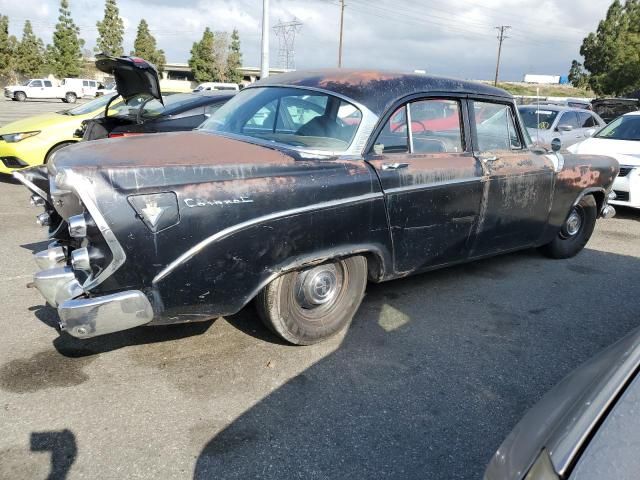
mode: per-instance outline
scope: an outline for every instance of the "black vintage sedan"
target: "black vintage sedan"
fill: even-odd
[[[265,324],[293,344],[310,344],[326,339],[347,327],[362,301],[367,282],[380,282],[520,249],[538,247],[551,258],[566,258],[577,254],[589,240],[597,218],[615,214],[606,201],[619,166],[612,158],[533,150],[512,98],[507,92],[481,84],[417,74],[348,70],[324,70],[278,74],[244,89],[207,120],[199,130],[83,143],[61,150],[49,164],[49,184],[37,187],[24,172],[22,179],[36,187],[59,216],[68,221],[70,231],[54,233],[51,248],[36,255],[41,269],[33,282],[50,304],[58,308],[61,328],[81,339],[141,325],[198,321],[235,313],[253,300]]]

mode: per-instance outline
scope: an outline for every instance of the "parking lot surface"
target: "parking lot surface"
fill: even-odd
[[[28,206],[28,191],[5,178],[0,180],[0,280],[3,332],[0,338],[0,478],[8,478],[215,478],[394,478],[479,479],[491,455],[525,411],[569,371],[640,324],[638,285],[640,265],[640,212],[625,210],[612,220],[599,221],[593,238],[582,253],[571,260],[548,260],[535,251],[525,251],[370,287],[348,333],[316,346],[294,347],[282,343],[263,326],[250,306],[235,316],[197,324],[137,329],[83,341],[56,333],[56,314],[34,289],[25,288],[35,269],[32,253],[45,248],[44,233],[33,221],[37,210]],[[0,101],[0,126],[15,109],[32,105]]]
[[[44,113],[56,112],[69,109],[91,100],[92,99],[80,99],[74,104],[65,103],[59,100],[30,99],[24,102],[16,102],[0,96],[0,127],[10,122],[18,120],[27,117]]]

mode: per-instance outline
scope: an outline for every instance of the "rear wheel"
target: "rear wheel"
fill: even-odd
[[[367,262],[363,256],[354,256],[344,259],[338,260],[288,273],[272,281],[259,295],[256,302],[259,314],[266,325],[273,331],[286,340],[294,344],[309,345],[328,339],[348,326],[361,303],[365,291],[367,276]]]
[[[77,99],[77,98],[76,94],[72,92],[67,92],[64,99],[66,102],[67,103],[75,103]]]
[[[595,199],[592,195],[587,195],[582,198],[578,204],[573,207],[558,234],[551,242],[541,247],[540,250],[547,256],[560,259],[573,257],[582,250],[592,235],[595,226],[597,215],[597,205]]]
[[[25,93],[21,91],[14,93],[14,99],[17,101],[21,102],[25,101],[27,97]]]

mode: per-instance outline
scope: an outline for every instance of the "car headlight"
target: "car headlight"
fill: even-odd
[[[29,138],[39,134],[41,131],[32,131],[28,132],[23,132],[7,134],[0,135],[3,140],[9,143],[14,143],[19,142],[27,138]]]

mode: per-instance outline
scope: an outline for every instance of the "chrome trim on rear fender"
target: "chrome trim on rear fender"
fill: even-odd
[[[383,198],[383,192],[375,192],[367,194],[335,200],[318,203],[302,207],[276,212],[248,220],[226,228],[203,240],[188,250],[173,261],[155,276],[152,282],[155,284],[159,282],[177,268],[188,261],[210,244],[223,239],[236,233],[237,232],[260,223],[298,214],[349,204],[357,203],[378,198]]]
[[[88,338],[124,330],[149,323],[153,318],[154,314],[151,304],[147,298],[141,291],[132,290],[108,295],[91,298],[82,298],[63,302],[58,309],[61,329],[78,338]]]

